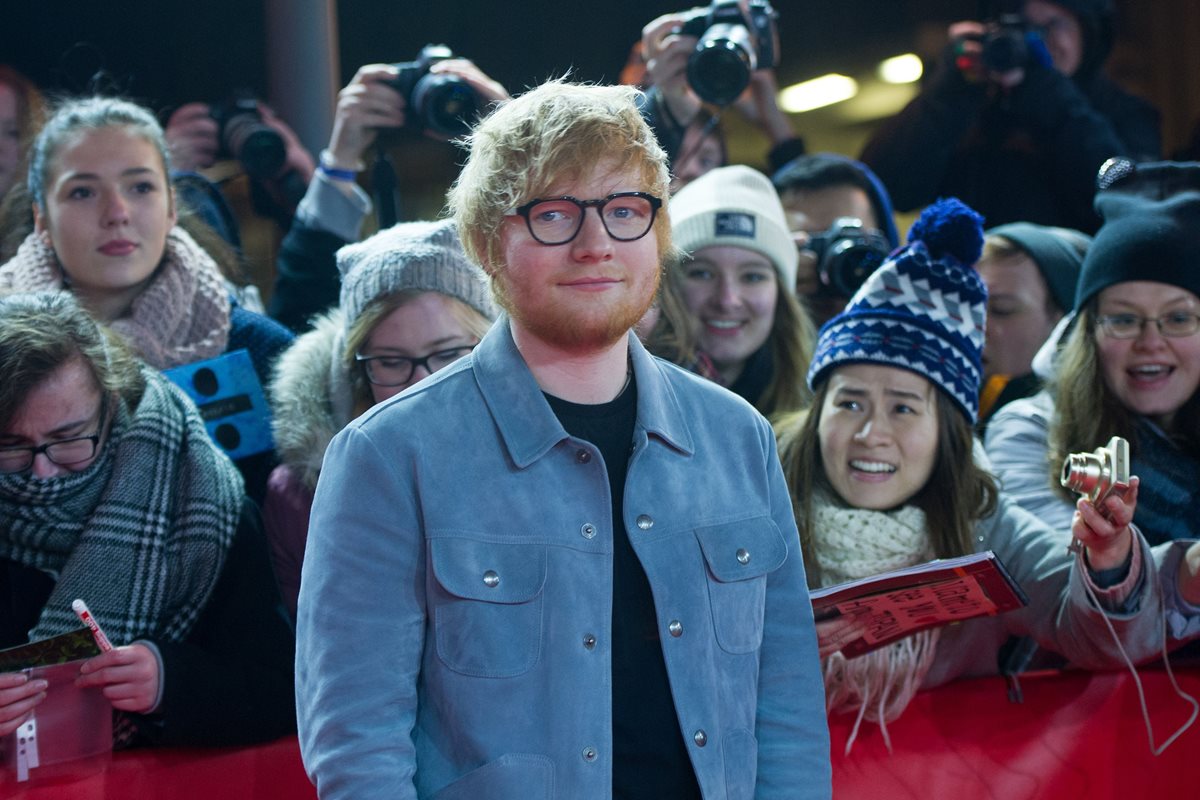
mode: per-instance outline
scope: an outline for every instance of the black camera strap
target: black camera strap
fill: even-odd
[[[376,214],[378,229],[383,230],[396,224],[399,220],[399,205],[397,195],[397,181],[394,167],[384,147],[378,144],[375,148],[375,159],[371,168],[371,185]]]

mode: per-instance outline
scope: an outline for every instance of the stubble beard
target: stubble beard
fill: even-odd
[[[645,282],[643,292],[632,291],[614,307],[605,312],[601,301],[594,302],[592,309],[583,310],[557,305],[536,305],[519,296],[520,291],[514,292],[506,273],[496,276],[493,284],[495,300],[521,327],[544,342],[566,350],[584,352],[606,349],[625,337],[652,305],[657,293],[662,274],[661,266],[656,266],[651,279]]]

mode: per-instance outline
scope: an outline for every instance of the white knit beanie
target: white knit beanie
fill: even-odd
[[[377,298],[406,290],[433,291],[461,300],[491,321],[497,314],[486,277],[480,268],[468,260],[463,250],[453,220],[402,223],[383,230],[363,241],[345,246],[337,252],[337,263],[342,279],[340,303],[347,332],[369,303]]]
[[[669,208],[674,243],[690,255],[705,247],[719,245],[743,247],[761,254],[773,263],[783,286],[794,296],[798,264],[798,249],[788,227],[783,207],[769,179],[752,168],[735,165],[714,169],[688,184],[670,199]]]

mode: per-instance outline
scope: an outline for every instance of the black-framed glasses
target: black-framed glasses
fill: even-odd
[[[661,199],[645,192],[617,192],[600,199],[582,200],[569,196],[554,198],[536,198],[509,213],[523,217],[533,238],[540,243],[551,246],[569,243],[577,236],[582,227],[587,207],[595,208],[608,235],[616,241],[633,241],[641,238],[649,232],[662,205]]]
[[[418,367],[423,367],[431,374],[437,372],[473,351],[477,344],[471,344],[440,350],[421,357],[410,357],[391,355],[370,355],[356,354],[355,360],[363,365],[368,381],[375,385],[391,387],[407,384],[412,378]]]
[[[1180,310],[1171,312],[1155,318],[1126,313],[1100,316],[1097,321],[1104,333],[1111,338],[1122,339],[1134,339],[1140,336],[1145,324],[1154,322],[1163,337],[1179,338],[1193,335],[1200,331],[1200,315],[1189,311]]]
[[[91,435],[58,440],[37,446],[21,447],[0,447],[0,473],[18,473],[30,470],[38,454],[43,454],[55,465],[69,467],[85,462],[94,457],[98,449],[99,442],[102,437],[106,417],[107,403],[106,398],[101,401],[97,431]]]

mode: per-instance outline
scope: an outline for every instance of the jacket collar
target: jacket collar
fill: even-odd
[[[508,314],[502,314],[472,354],[472,367],[481,392],[512,460],[518,468],[525,468],[544,455],[568,435],[550,407],[514,342]],[[694,453],[693,437],[672,386],[664,373],[670,368],[651,356],[632,332],[628,336],[630,356],[638,392],[637,429],[661,439],[668,445],[686,455]]]

